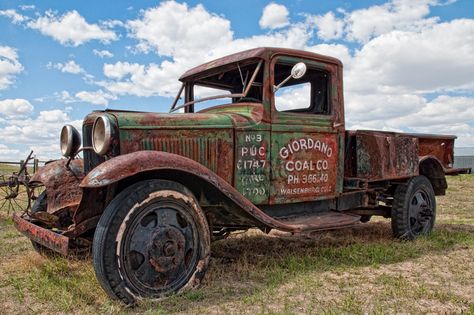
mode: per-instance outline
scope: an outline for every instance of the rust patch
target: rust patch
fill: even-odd
[[[68,210],[71,214],[75,211],[79,204],[82,197],[82,190],[79,186],[79,184],[84,177],[83,168],[83,161],[78,159],[76,160],[72,160],[68,167],[66,167],[67,162],[66,158],[46,164],[32,177],[30,183],[40,182],[45,186],[47,195],[48,213],[54,214],[63,210]]]
[[[437,158],[441,163],[444,169],[452,167],[454,160],[453,152],[454,146],[454,139],[447,138],[433,137],[426,137],[420,136],[419,141],[419,156],[433,156]]]
[[[15,214],[14,213],[13,219],[14,224],[17,230],[32,240],[44,246],[64,255],[68,255],[69,242],[69,238],[65,236],[56,233],[50,230],[43,228],[32,223],[26,220]]]
[[[346,139],[346,177],[366,178],[370,181],[406,178],[418,175],[419,160],[418,151],[418,138],[411,135],[387,132],[369,131],[348,131]]]
[[[144,150],[154,150],[172,153],[189,158],[196,161],[205,166],[229,182],[232,182],[233,148],[233,139],[230,129],[198,130],[143,130],[135,129],[131,130],[122,131],[121,144],[122,154]]]

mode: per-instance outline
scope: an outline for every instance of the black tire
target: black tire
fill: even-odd
[[[146,180],[130,186],[116,196],[104,211],[96,229],[93,242],[93,264],[98,281],[109,296],[114,299],[119,299],[127,304],[134,304],[139,298],[161,298],[171,294],[179,293],[197,287],[203,278],[208,266],[210,255],[210,231],[205,216],[191,191],[179,183],[163,180]]]
[[[432,230],[434,226],[436,217],[436,201],[433,188],[429,180],[424,176],[418,176],[411,179],[406,183],[398,185],[395,191],[391,215],[391,224],[394,237],[407,240],[413,240],[419,236],[429,234]]]

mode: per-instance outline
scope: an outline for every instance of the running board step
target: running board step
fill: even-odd
[[[284,224],[290,226],[296,230],[304,231],[327,230],[336,229],[351,226],[360,223],[360,216],[352,214],[344,214],[339,212],[333,211],[315,214],[305,216],[300,216],[291,218],[279,219],[277,220]]]

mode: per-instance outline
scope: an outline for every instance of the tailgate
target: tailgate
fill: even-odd
[[[419,150],[420,160],[424,157],[435,157],[441,163],[446,175],[471,174],[471,168],[453,168],[454,164],[454,143],[457,136],[447,135],[438,135],[416,134],[411,134],[418,138],[419,146]]]
[[[444,169],[451,168],[453,167],[454,159],[454,142],[457,136],[440,135],[414,134],[411,135],[418,138],[419,146],[419,156],[422,157],[429,156],[436,157],[441,163]]]

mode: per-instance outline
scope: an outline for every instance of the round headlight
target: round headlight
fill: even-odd
[[[60,138],[60,148],[62,155],[66,157],[70,157],[75,155],[79,149],[81,145],[81,140],[80,135],[76,128],[71,125],[64,125],[61,131]]]
[[[96,153],[100,155],[105,155],[109,150],[111,145],[112,139],[112,125],[109,118],[105,116],[100,116],[96,118],[93,126],[92,133],[92,142],[93,148]]]

